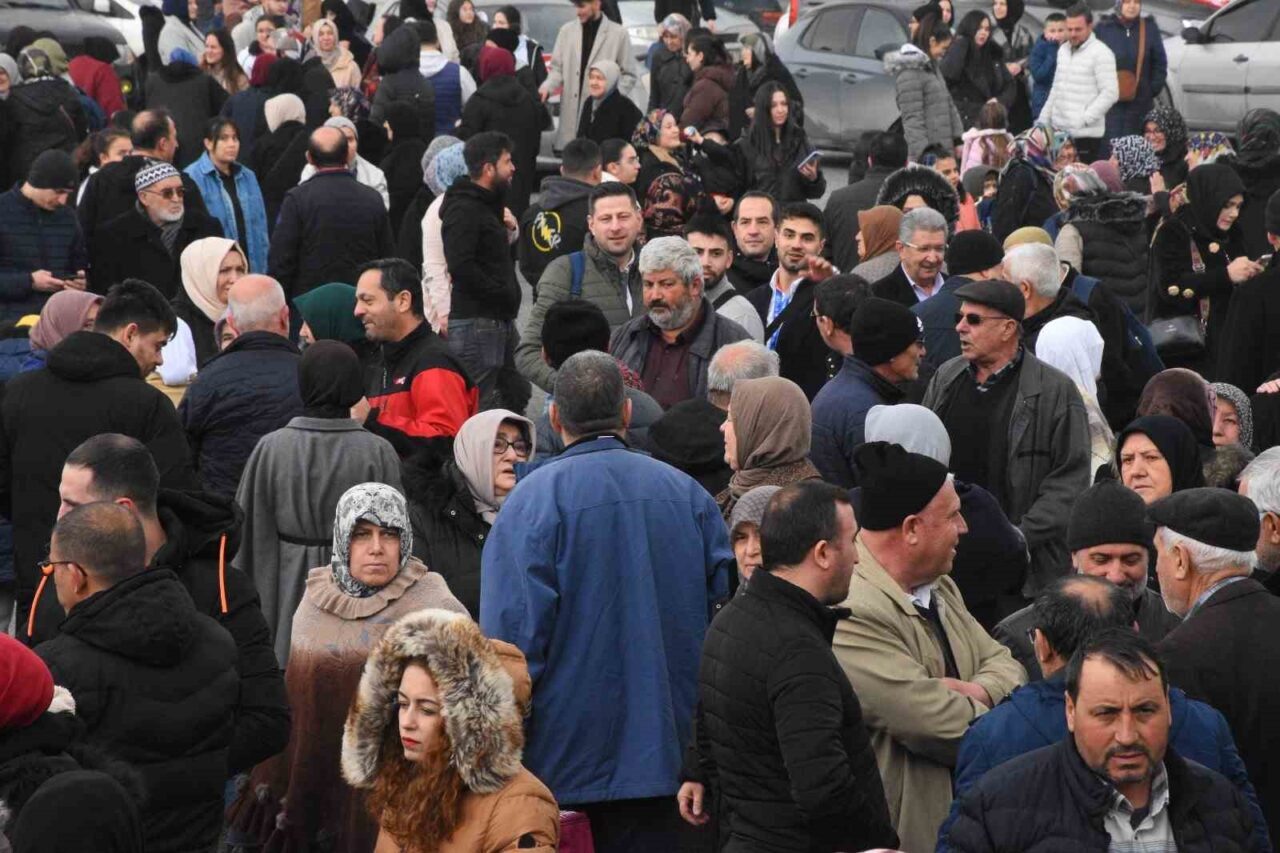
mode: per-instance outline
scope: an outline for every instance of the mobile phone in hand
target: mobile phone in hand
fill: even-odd
[[[812,162],[816,164],[819,160],[821,155],[819,151],[815,150],[807,155],[797,166],[797,169],[800,169]]]

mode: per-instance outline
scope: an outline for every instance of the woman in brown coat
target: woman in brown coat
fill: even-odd
[[[549,789],[522,765],[523,717],[532,690],[523,655],[511,645],[485,639],[476,624],[464,615],[441,610],[422,610],[404,617],[389,629],[368,660],[345,726],[342,757],[343,775],[352,786],[369,790],[369,807],[382,826],[374,853],[493,853],[510,850],[555,851],[559,843],[559,809]]]

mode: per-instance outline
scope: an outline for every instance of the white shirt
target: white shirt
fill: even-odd
[[[944,279],[940,272],[937,274],[931,291],[926,291],[913,280],[903,265],[903,272],[918,300],[922,302],[938,292],[943,285]]]

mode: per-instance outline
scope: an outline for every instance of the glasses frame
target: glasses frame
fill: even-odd
[[[508,449],[514,449],[518,457],[527,460],[532,449],[531,443],[522,438],[515,441],[511,441],[500,435],[496,435],[494,441],[494,447],[495,455],[500,456],[504,455]],[[515,445],[518,443],[522,444],[526,447],[523,452]],[[498,450],[497,447],[499,443],[503,444],[502,450]]]
[[[945,255],[946,251],[948,247],[948,243],[944,242],[940,248],[931,246],[924,247],[908,242],[903,241],[903,246],[910,248],[918,252],[928,253],[941,255]]]
[[[58,566],[65,565],[80,566],[77,561],[66,560],[58,561],[45,560],[36,563],[44,577],[52,577]]]
[[[184,186],[166,188],[162,190],[156,190],[148,188],[142,190],[142,192],[159,196],[166,201],[181,200],[185,199],[186,187]]]
[[[963,319],[971,327],[979,327],[988,321],[993,321],[1012,320],[1013,318],[1001,315],[984,315],[971,312],[956,312],[953,316],[954,324],[958,326]],[[973,318],[978,318],[978,322],[973,322]]]

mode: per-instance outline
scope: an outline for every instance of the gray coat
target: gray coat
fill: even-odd
[[[691,398],[707,398],[707,372],[712,357],[722,346],[751,338],[750,334],[741,326],[716,312],[709,301],[703,296],[701,309],[707,315],[693,340],[689,343],[687,371]],[[610,345],[610,354],[640,375],[643,371],[652,338],[650,319],[646,314],[629,321],[614,332]]]
[[[1010,521],[1019,527],[1027,542],[1031,559],[1023,594],[1031,597],[1039,593],[1047,584],[1070,569],[1070,561],[1065,542],[1066,525],[1074,499],[1090,485],[1090,444],[1087,415],[1081,396],[1069,377],[1039,360],[1027,350],[1020,371],[1008,433],[1005,493],[1007,505],[1003,507]],[[964,383],[973,381],[962,355],[944,363],[931,380],[922,403],[936,412],[942,412]]]
[[[352,486],[367,482],[382,482],[401,490],[400,461],[389,441],[365,431],[355,420],[295,417],[283,428],[264,436],[255,448],[244,469],[236,499],[245,514],[242,543],[233,564],[251,577],[260,593],[262,613],[273,634],[275,651],[283,668],[288,662],[293,615],[303,597],[308,571],[330,561],[334,517],[339,497]]]
[[[579,75],[582,52],[582,25],[576,17],[560,27],[552,53],[548,77],[540,87],[540,91],[553,92],[563,84],[560,105],[559,121],[553,147],[558,151],[576,137],[578,120],[582,110],[585,87]],[[603,16],[588,58],[588,67],[597,60],[613,60],[622,69],[617,90],[624,96],[628,96],[637,81],[629,34],[622,26]]]
[[[897,102],[900,112],[911,161],[917,161],[925,149],[931,145],[939,145],[950,152],[966,129],[953,102],[945,80],[934,62],[916,46],[907,43],[899,52],[888,54],[884,60],[886,72],[894,77]]]

